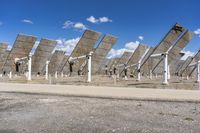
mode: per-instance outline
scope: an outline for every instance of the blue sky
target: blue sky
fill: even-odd
[[[123,49],[127,43],[132,42],[133,45],[136,41],[142,41],[137,37],[142,36],[143,38],[142,42],[151,46],[157,45],[162,38],[168,31],[171,26],[175,23],[178,22],[192,31],[197,31],[200,27],[200,18],[199,14],[200,10],[199,6],[200,2],[199,0],[0,0],[0,42],[7,42],[12,45],[18,33],[28,34],[36,36],[39,38],[60,39],[67,41],[69,39],[75,39],[80,36],[81,36],[85,27],[107,34],[111,34],[118,37],[119,39],[117,43],[114,47],[114,49]],[[186,49],[194,52],[200,48],[200,37],[196,36],[189,44]],[[92,15],[94,18],[90,19]]]

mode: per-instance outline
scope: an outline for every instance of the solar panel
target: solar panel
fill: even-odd
[[[135,67],[130,65],[137,64],[138,64],[139,61],[145,52],[148,48],[148,46],[141,44],[140,43],[133,53],[129,59],[126,65],[127,66],[128,66],[127,72],[128,70],[130,74],[131,73],[136,69],[133,68]],[[122,73],[125,67],[125,65],[119,68],[119,72],[120,76],[122,74],[124,73]],[[130,66],[132,67],[129,67]]]
[[[65,62],[68,62],[69,56],[70,55],[65,55],[63,59],[58,68],[58,73],[64,72],[62,73],[67,74],[69,71],[69,67],[68,63]]]
[[[124,66],[127,65],[127,64],[131,57],[133,53],[131,52],[129,52],[125,51],[119,60],[116,65],[113,65],[113,69],[115,67],[119,68],[118,69],[119,74],[122,74],[120,73],[124,70]]]
[[[62,61],[65,56],[65,52],[63,51],[56,50],[53,54],[49,63],[49,73],[51,74],[55,74],[56,70],[58,73],[58,68]]]
[[[37,73],[42,73],[42,71],[46,63],[51,55],[51,54],[56,46],[57,42],[53,40],[43,39],[42,38],[38,46],[35,51],[33,58],[32,68],[32,72],[36,74]]]
[[[180,67],[178,71],[178,75],[181,76],[186,69],[192,61],[193,59],[193,57],[189,56],[185,61],[181,67]]]
[[[110,70],[112,70],[118,63],[120,59],[121,58],[114,58],[113,61],[112,59],[110,63],[109,61],[108,68]]]
[[[109,35],[105,35],[101,41],[100,42],[96,49],[95,48],[94,52],[92,56],[92,74],[95,74],[99,71],[101,67],[100,65],[105,58],[108,53],[116,42],[117,40],[117,38]],[[86,65],[88,64],[85,64],[83,70],[87,69],[86,68]]]
[[[141,64],[144,64],[142,68],[141,69],[142,74],[145,75],[143,74],[147,75],[145,74],[149,73],[150,68],[151,69],[153,61],[152,62],[153,59],[148,57],[151,57],[150,56],[152,53],[154,49],[152,46],[144,57],[142,61],[141,60]],[[136,70],[134,73],[135,76],[136,72]],[[146,62],[144,65],[145,60]],[[149,58],[148,61],[147,58]]]
[[[196,62],[200,61],[200,49],[194,57],[193,60],[194,63],[198,63]],[[195,66],[189,70],[188,75],[191,76],[193,72],[197,69],[197,66]]]
[[[15,59],[16,58],[28,57],[30,52],[31,52],[32,48],[35,43],[37,38],[33,36],[25,35],[18,35],[12,48],[9,54],[3,67],[3,70],[7,72],[13,71],[11,72],[16,72]]]
[[[183,65],[185,61],[184,60],[180,60],[176,63],[178,64],[176,65],[174,73],[177,74],[178,74],[178,72],[181,68]]]
[[[119,60],[117,64],[117,65],[126,64],[127,64],[129,60],[133,53],[131,52],[129,52],[125,51]]]
[[[108,65],[111,61],[112,60],[114,59],[108,59],[106,57],[100,65],[102,67],[98,70],[98,74],[104,74],[106,67],[108,68]]]
[[[148,48],[148,46],[141,44],[140,43],[134,52],[131,56],[127,64],[127,66],[133,65],[134,64],[138,64],[139,61],[142,57],[145,52]],[[129,70],[132,71],[133,69],[133,67],[129,67]]]
[[[2,73],[3,66],[6,60],[8,53],[7,49],[8,45],[4,43],[0,43],[0,73]]]
[[[178,58],[180,57],[180,53],[182,49],[186,46],[193,37],[195,35],[192,32],[188,31],[186,31],[178,40],[169,51],[168,54],[168,63],[169,65]],[[163,69],[163,63],[161,63],[163,59],[163,57],[154,67],[152,70],[153,70],[153,72],[157,73],[161,73]]]
[[[186,29],[179,24],[177,22],[170,30],[157,46],[156,46],[150,55],[155,54],[163,53],[167,52],[167,51],[174,43],[178,38],[185,30]],[[160,60],[161,59],[150,59],[150,56],[148,56],[143,62],[141,65],[141,69],[148,61],[148,60],[152,60],[153,61],[152,66],[148,66],[151,67],[149,71],[157,65]]]
[[[177,59],[173,60],[170,64],[170,74],[174,75],[177,74],[177,71],[180,66],[184,63],[184,61],[180,59],[184,56],[183,55],[179,53],[179,57],[178,55]]]
[[[197,62],[200,60],[200,49],[194,57],[194,61]]]
[[[71,57],[73,58],[89,54],[89,52],[91,52],[92,51],[94,46],[99,39],[101,35],[101,33],[90,30],[85,30],[84,34],[83,35],[72,52],[70,56]],[[85,59],[79,59],[73,66],[73,70],[74,72],[76,71],[77,73],[80,67],[85,61]],[[67,63],[66,61],[64,66],[61,71],[67,68],[63,68],[66,67],[67,67],[68,61]]]
[[[2,53],[6,51],[8,47],[9,46],[5,43],[0,43],[0,53]]]

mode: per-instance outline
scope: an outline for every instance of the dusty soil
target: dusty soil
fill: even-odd
[[[163,89],[176,89],[193,90],[197,90],[199,87],[198,83],[195,83],[196,78],[190,78],[189,80],[178,78],[180,77],[174,77],[172,76],[169,82],[169,85],[163,85],[162,82],[162,77],[155,78],[155,76],[151,81],[150,79],[146,77],[142,77],[141,81],[139,82],[135,81],[137,80],[133,78],[128,78],[128,80],[124,80],[123,78],[118,79],[115,83],[113,77],[104,76],[100,75],[94,75],[96,76],[92,76],[92,82],[88,84],[87,81],[87,77],[85,76],[79,76],[65,77],[56,79],[52,76],[53,77],[49,77],[49,80],[45,80],[44,77],[37,77],[33,76],[32,79],[32,81],[27,81],[25,77],[21,76],[15,77],[12,78],[14,79],[10,79],[7,77],[0,78],[0,82],[18,83],[45,84],[50,84],[69,85],[81,85],[104,86],[108,86],[127,87],[146,88],[153,88],[158,89],[156,88]]]
[[[117,132],[144,133],[190,133],[195,133],[200,131],[200,103],[172,102],[141,101],[129,100],[107,99],[87,98],[62,96],[25,94],[15,93],[0,93],[0,133],[62,133],[66,132],[83,133]]]

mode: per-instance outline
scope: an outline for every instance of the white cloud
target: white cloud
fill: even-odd
[[[200,28],[196,30],[193,32],[200,37]]]
[[[0,26],[3,25],[3,22],[0,21]]]
[[[102,17],[98,18],[98,19],[93,16],[91,16],[86,19],[86,20],[92,23],[103,23],[112,22],[112,20],[107,17]]]
[[[73,50],[80,39],[80,37],[76,37],[78,38],[70,39],[68,40],[64,38],[58,39],[57,40],[57,48],[56,46],[55,50],[61,50],[65,52],[66,52],[67,55],[70,55]]]
[[[74,24],[74,28],[78,29],[83,30],[87,29],[85,25],[83,23],[79,22],[78,22]]]
[[[69,21],[67,21],[64,23],[62,28],[65,29],[72,28],[74,24],[74,23],[68,20]]]
[[[138,41],[134,41],[136,42],[129,42],[125,44],[125,48],[117,49],[111,49],[107,56],[107,58],[109,58],[110,59],[111,58],[115,58],[123,56],[122,55],[125,51],[130,52],[134,52],[135,50],[138,46],[140,42]]]
[[[71,21],[67,20],[63,25],[64,26],[61,28],[65,29],[70,29],[71,28],[79,30],[84,30],[88,28],[82,23],[80,22],[75,22],[75,23]]]
[[[112,20],[107,17],[100,17],[99,20],[101,23],[112,22]]]
[[[144,40],[144,37],[143,36],[139,36],[138,39],[142,41]]]
[[[91,16],[86,19],[86,20],[92,23],[98,23],[100,21],[93,16]]]
[[[190,56],[194,56],[196,54],[194,52],[182,50],[181,52],[186,54],[181,58],[181,60],[185,60]]]
[[[21,20],[21,22],[31,24],[32,24],[34,23],[30,20],[28,19],[25,19]]]

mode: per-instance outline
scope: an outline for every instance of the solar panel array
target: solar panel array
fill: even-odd
[[[101,66],[99,70],[98,69],[98,74],[104,74],[105,72],[106,66],[108,70],[108,64],[112,61],[110,60],[114,60],[112,59],[105,58],[100,65]]]
[[[200,61],[200,49],[194,57],[193,60],[194,63],[198,63],[196,62]],[[191,76],[193,72],[197,69],[197,65],[195,66],[189,70],[188,75]]]
[[[59,65],[60,65],[62,61],[65,56],[65,52],[63,51],[56,50],[53,54],[50,61],[49,66],[49,73],[52,74],[56,74],[54,73],[58,72]]]
[[[144,64],[142,68],[141,67],[141,72],[143,75],[147,75],[149,72],[150,69],[151,71],[153,60],[152,58],[149,58],[152,53],[154,49],[153,47],[150,47],[149,51],[147,53],[144,57],[142,61],[141,60],[141,64]],[[135,76],[136,72],[136,70],[134,73]],[[144,65],[145,60],[146,62]]]
[[[46,62],[47,61],[48,61],[53,51],[57,44],[57,42],[53,40],[45,39],[41,39],[41,40],[38,46],[35,51],[33,58],[32,69],[33,73],[37,74],[39,73],[41,74],[45,66]]]
[[[4,43],[0,43],[0,73],[2,73],[3,66],[5,62],[9,52],[7,50],[8,45]]]
[[[73,58],[89,54],[89,52],[93,51],[94,46],[99,39],[101,35],[102,34],[91,30],[85,30],[84,34],[83,35],[72,52],[70,56],[71,57]],[[73,72],[78,72],[78,71],[80,67],[85,61],[85,59],[79,59],[75,64],[74,62],[73,68]],[[67,67],[68,62],[65,62],[65,64],[61,71],[64,69],[68,69],[64,67]]]
[[[114,58],[116,59],[112,59],[114,60],[108,64],[108,67],[111,71],[115,66],[116,68],[116,66],[118,63],[120,59],[121,58]]]
[[[3,67],[3,71],[10,72],[10,71],[15,72],[16,72],[15,59],[18,58],[28,57],[30,52],[31,52],[32,48],[36,41],[36,37],[27,35],[18,35],[12,48],[10,53],[9,54]]]
[[[178,40],[169,51],[168,54],[168,65],[169,65],[178,58],[180,57],[180,53],[182,49],[183,51],[183,49],[189,42],[193,37],[194,35],[192,32],[188,31],[186,31]],[[157,65],[154,66],[153,71],[153,72],[158,73],[162,73],[163,69],[163,63],[160,63],[163,61],[163,57],[157,64]]]
[[[161,41],[153,50],[150,55],[155,54],[164,53],[168,51],[168,50],[174,43],[178,38],[185,30],[186,29],[179,24],[175,24],[166,35]],[[158,63],[161,60],[159,59],[153,59],[153,61],[150,57],[150,56],[146,58],[141,65],[141,68],[146,65],[148,64],[148,60],[151,60],[152,62],[150,66],[148,66],[148,70],[149,68],[148,72],[149,71],[153,69]]]
[[[180,59],[184,56],[182,54],[178,54],[180,55],[176,58],[178,59],[173,60],[170,64],[170,74],[173,75],[177,75],[177,71],[180,66],[183,65],[184,61]]]
[[[117,40],[117,38],[109,35],[105,35],[101,41],[100,42],[96,49],[95,49],[93,54],[92,57],[92,74],[98,74],[96,73],[100,70],[101,66],[100,65],[106,57],[106,56],[116,42]],[[87,70],[86,69],[86,65],[88,64],[85,64],[83,69]]]
[[[65,55],[60,64],[58,68],[58,73],[62,73],[62,71],[65,75],[66,74],[69,72],[69,64],[67,63],[69,58],[69,55]]]
[[[133,53],[134,52],[129,52],[125,51],[119,60],[116,65],[113,65],[113,68],[116,67],[120,75],[123,70],[124,70],[125,66],[127,66],[128,61],[129,61]]]
[[[45,67],[46,61],[50,60],[49,67],[49,73],[52,74],[64,72],[64,74],[69,74],[69,58],[74,58],[85,55],[92,51],[94,52],[92,56],[92,74],[97,74],[102,73],[106,69],[112,72],[113,68],[117,68],[120,74],[124,70],[125,66],[130,66],[134,64],[137,64],[145,52],[149,48],[146,45],[140,44],[133,53],[125,51],[121,57],[122,58],[106,59],[106,56],[116,42],[117,38],[113,36],[109,35],[105,35],[99,43],[96,49],[94,47],[97,42],[101,37],[101,33],[95,31],[89,30],[85,30],[81,38],[72,52],[71,55],[65,55],[65,52],[57,50],[52,54],[57,44],[57,42],[53,40],[45,39],[41,39],[40,43],[36,49],[32,59],[32,72],[36,74],[37,73],[42,73],[45,71]],[[153,58],[149,57],[154,54],[159,54],[168,52],[168,63],[172,68],[171,72],[178,73],[179,76],[184,74],[191,75],[196,70],[196,66],[189,67],[189,65],[196,62],[200,60],[200,49],[194,57],[188,57],[184,62],[180,60],[181,56],[180,52],[190,41],[193,38],[194,34],[179,24],[177,22],[169,31],[155,48],[150,48],[150,49],[141,62],[141,74],[148,74],[152,69],[154,73],[162,73],[163,69],[163,57]],[[18,58],[28,57],[37,39],[36,37],[27,35],[18,35],[12,48],[9,52],[7,49],[8,45],[0,42],[0,74],[4,71],[9,72],[16,72],[16,64],[15,60]],[[87,63],[85,58],[74,61],[73,68],[73,72],[75,73],[81,70],[85,73],[87,68]],[[21,73],[25,72],[27,68],[27,64],[22,64],[20,67],[20,71]],[[137,74],[133,66],[128,69],[135,74]]]
[[[145,52],[148,48],[148,46],[141,44],[140,43],[134,52],[131,56],[127,64],[127,66],[133,65],[134,64],[138,64],[139,61],[142,57]],[[132,71],[135,69],[133,67],[129,67],[129,71],[133,72]]]
[[[180,77],[187,68],[192,61],[193,59],[193,57],[189,56],[185,61],[182,66],[181,66],[177,72]]]

